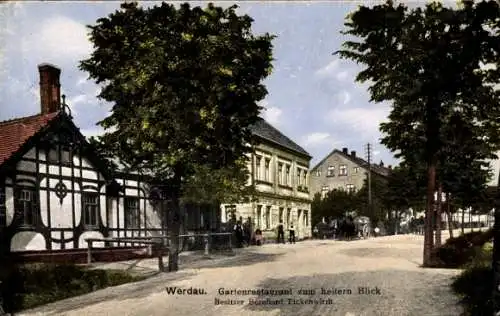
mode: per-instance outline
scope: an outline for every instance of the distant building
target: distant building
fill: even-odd
[[[348,148],[343,148],[342,151],[335,149],[323,159],[315,166],[311,169],[311,197],[318,193],[324,196],[330,191],[335,189],[340,190],[344,190],[354,192],[360,189],[364,184],[367,174],[369,165],[367,161],[357,156],[355,151],[348,152]],[[387,178],[392,167],[391,166],[385,167],[382,161],[378,164],[372,164],[371,167],[372,176],[378,177]]]
[[[267,122],[261,118],[252,128],[252,132],[257,144],[251,156],[251,161],[248,166],[251,172],[251,177],[248,184],[255,186],[256,192],[253,202],[233,205],[222,205],[222,221],[226,222],[233,218],[238,220],[241,216],[245,222],[250,216],[255,228],[261,229],[266,237],[274,237],[276,226],[282,221],[286,230],[293,222],[297,237],[301,239],[310,237],[312,233],[311,226],[311,200],[309,192],[309,184],[310,178],[308,170],[311,157],[306,151]]]

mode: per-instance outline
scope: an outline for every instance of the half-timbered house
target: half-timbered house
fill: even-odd
[[[167,210],[161,188],[151,186],[144,176],[119,170],[110,170],[109,165],[97,155],[73,121],[70,110],[60,93],[60,69],[49,64],[39,65],[41,114],[0,122],[0,239],[2,252],[18,253],[38,255],[66,253],[87,247],[85,238],[122,237],[166,235],[166,221]],[[190,218],[186,220],[187,230],[195,230],[199,228],[210,229],[214,226],[213,210],[197,208],[190,212]],[[116,246],[101,242],[93,244],[95,247]]]

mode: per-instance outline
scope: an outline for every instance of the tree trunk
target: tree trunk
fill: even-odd
[[[472,208],[470,208],[469,213],[469,221],[470,231],[472,232],[475,230],[473,230],[472,215]]]
[[[500,176],[497,185],[497,191],[496,198],[494,201],[494,215],[493,238],[493,244],[492,267],[494,275],[493,299],[494,307],[494,314],[497,315],[500,311]]]
[[[437,196],[437,200],[436,219],[436,228],[435,243],[435,247],[440,247],[441,245],[441,240],[442,220],[441,216],[442,200],[442,186],[443,185],[439,184]]]
[[[181,226],[182,222],[180,201],[178,197],[174,197],[172,200],[172,207],[170,221],[169,237],[170,240],[168,262],[168,271],[171,272],[178,271],[178,261],[180,249],[180,241],[179,234],[180,236]]]
[[[464,228],[465,218],[465,212],[462,208],[461,210],[462,211],[461,222],[461,231],[462,235],[465,234]]]
[[[453,238],[453,227],[452,216],[450,206],[451,202],[449,193],[446,193],[446,207],[448,226],[449,234],[449,238]]]
[[[432,220],[434,200],[435,183],[436,175],[436,164],[435,160],[430,160],[434,162],[428,163],[428,173],[427,196],[427,202],[425,214],[424,231],[424,238],[423,261],[423,266],[427,267],[432,265],[433,237],[433,220]]]

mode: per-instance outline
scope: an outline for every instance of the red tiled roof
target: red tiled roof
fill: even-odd
[[[44,127],[60,113],[55,111],[54,113],[44,114],[45,115],[40,114],[32,116],[14,119],[0,122],[0,166],[15,153],[19,150],[24,143]]]

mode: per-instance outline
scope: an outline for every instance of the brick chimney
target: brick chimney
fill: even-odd
[[[351,151],[351,157],[356,158],[356,151]]]
[[[59,111],[61,102],[60,101],[61,97],[60,92],[60,76],[61,70],[57,67],[50,64],[45,63],[38,65],[38,67],[40,78],[40,90],[41,110],[41,114],[46,114],[54,112]]]
[[[344,147],[342,150],[343,153],[347,155],[348,153],[348,148]]]

